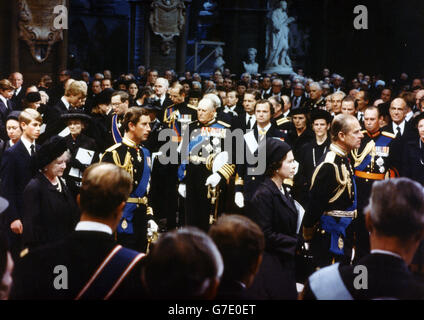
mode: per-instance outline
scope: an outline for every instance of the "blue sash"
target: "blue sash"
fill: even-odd
[[[344,241],[346,235],[346,230],[348,226],[349,226],[353,219],[351,218],[340,218],[338,223],[335,218],[327,215],[321,215],[321,227],[327,232],[331,234],[331,243],[329,248],[330,252],[336,255],[344,255],[344,247],[339,249],[338,240],[341,236]],[[352,211],[357,209],[357,197],[356,184],[354,176],[352,176],[352,181],[354,189],[354,202],[350,207],[345,210],[347,211]]]
[[[186,166],[189,162],[188,158],[190,154],[191,150],[200,144],[205,140],[205,137],[200,134],[199,135],[189,142],[188,147],[185,154],[183,154],[182,159],[182,164],[179,166],[178,171],[178,178],[180,182],[184,179],[186,172]],[[222,129],[226,128],[224,126],[217,123],[215,123],[210,126],[212,128],[217,128]]]
[[[381,134],[380,135],[375,142],[375,147],[386,147],[393,139],[385,136]],[[367,167],[371,162],[371,155],[368,154],[364,159],[355,169],[359,171],[365,171]]]
[[[132,234],[134,233],[133,222],[132,222],[134,214],[133,211],[137,208],[137,204],[133,203],[126,203],[125,207],[124,207],[122,216],[119,224],[117,228],[117,233]],[[148,164],[147,158],[151,157],[150,156],[150,152],[146,149],[142,148],[144,159],[144,164],[143,173],[140,181],[136,190],[131,193],[130,197],[135,198],[140,198],[144,196],[146,192],[150,177],[151,170]],[[123,229],[121,225],[124,219],[127,221],[127,228]]]
[[[101,264],[76,298],[76,300],[93,300],[108,299],[119,285],[125,277],[124,272],[131,264],[136,258],[140,259],[143,255],[136,251],[119,246],[116,246],[108,256],[109,260],[105,259]],[[112,253],[116,250],[115,254]]]
[[[121,143],[122,141],[122,136],[119,130],[118,125],[118,115],[114,114],[112,118],[112,135],[115,142],[116,143]]]

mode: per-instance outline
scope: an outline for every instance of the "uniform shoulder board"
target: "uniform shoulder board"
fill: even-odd
[[[361,133],[365,135],[366,133],[367,135],[367,130],[362,130]]]
[[[227,128],[230,128],[231,126],[231,125],[223,121],[219,120],[218,122],[217,120],[217,123],[222,125]]]
[[[118,143],[114,145],[105,150],[105,154],[107,152],[110,152],[118,148],[122,143]]]
[[[336,157],[336,153],[332,151],[329,151],[326,155],[324,162],[329,163],[334,163],[335,157]]]
[[[381,134],[384,136],[394,139],[396,138],[396,135],[392,133],[386,131],[382,131]]]
[[[176,104],[171,104],[173,105],[169,105],[166,109],[168,109],[174,106]]]
[[[192,109],[197,111],[197,107],[193,105],[187,104],[187,108],[188,107]]]
[[[290,122],[290,119],[289,119],[285,117],[286,118],[284,118],[277,120],[277,123],[276,121],[277,126],[279,126],[285,123]]]

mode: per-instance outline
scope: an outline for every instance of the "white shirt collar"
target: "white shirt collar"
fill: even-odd
[[[405,120],[401,122],[399,125],[394,122],[392,123],[393,125],[393,131],[396,136],[397,133],[397,127],[399,126],[401,131],[401,135],[403,135],[405,127],[406,120],[405,122]]]
[[[27,150],[29,155],[31,155],[31,145],[34,145],[35,148],[35,140],[32,144],[23,134],[20,139],[24,145]]]
[[[245,122],[247,124],[250,116],[251,120],[252,119],[251,123],[252,125],[253,128],[253,124],[256,122],[256,118],[254,114],[252,115],[248,115],[250,114],[246,113]]]
[[[16,89],[14,94],[17,95],[19,94],[22,89],[22,85],[21,87]]]
[[[69,110],[70,106],[69,102],[68,102],[64,96],[62,96],[61,100],[65,105],[66,109]]]
[[[371,249],[371,254],[381,254],[390,255],[398,258],[403,260],[403,258],[399,255],[393,252],[384,250],[376,249],[372,250]]]
[[[4,96],[0,94],[0,98],[3,102],[8,109],[8,107],[7,100]]]
[[[283,116],[286,117],[288,116],[291,110],[290,109],[285,112],[287,113],[283,113]]]
[[[107,233],[111,235],[112,235],[112,229],[107,225],[102,223],[91,221],[79,221],[75,228],[75,231],[97,231]]]
[[[413,116],[414,114],[412,110],[406,114],[405,121],[409,121]]]
[[[161,96],[160,99],[160,104],[162,105],[163,104],[166,97],[166,94],[165,94]]]
[[[271,123],[268,124],[268,125],[263,128],[260,128],[258,124],[257,128],[258,126],[258,133],[259,131],[260,130],[265,130],[265,132],[267,132],[271,126]]]

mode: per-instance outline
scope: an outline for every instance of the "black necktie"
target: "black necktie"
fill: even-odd
[[[34,144],[31,144],[30,148],[31,152],[30,153],[31,157],[34,156],[35,152],[35,148]]]
[[[7,107],[11,112],[12,108],[12,104],[10,100],[8,98],[7,103]]]
[[[397,131],[396,138],[400,138],[401,136],[401,129],[399,125],[397,128]]]
[[[251,127],[251,116],[249,116],[248,119],[247,126],[249,130]]]

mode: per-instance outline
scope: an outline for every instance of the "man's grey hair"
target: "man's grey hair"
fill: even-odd
[[[197,81],[193,81],[192,83],[192,87],[195,88],[197,88],[202,89],[202,85],[201,83]]]
[[[300,87],[302,90],[305,90],[305,87],[302,83],[298,82],[296,84],[295,82],[294,88]]]
[[[317,88],[318,90],[322,90],[322,89],[321,85],[317,82],[311,82],[309,86],[310,88],[313,87]]]
[[[283,81],[281,79],[277,78],[276,78],[272,80],[272,84],[277,84],[283,86]]]
[[[424,229],[424,188],[419,183],[407,178],[398,178],[389,180],[375,181],[372,187],[370,201],[365,210],[370,216],[373,226],[379,234],[390,237],[394,237],[407,241],[419,235]]]
[[[216,94],[212,93],[208,93],[204,95],[202,100],[204,99],[208,99],[212,101],[215,109],[219,109],[221,106],[221,101],[219,97]]]

